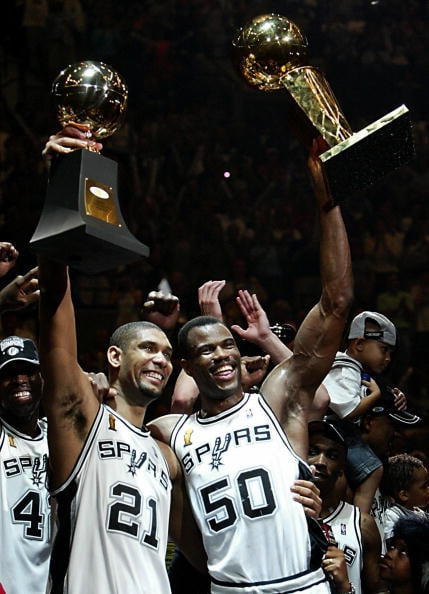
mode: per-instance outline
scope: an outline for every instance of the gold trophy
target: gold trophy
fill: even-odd
[[[255,17],[238,30],[233,41],[233,60],[240,74],[249,85],[263,91],[286,89],[292,99],[291,103],[293,115],[290,119],[297,135],[307,144],[315,137],[321,136],[326,144],[326,150],[320,155],[329,183],[333,199],[357,189],[362,189],[374,183],[390,171],[410,161],[415,154],[408,108],[404,104],[356,133],[352,131],[323,73],[317,68],[307,64],[308,43],[298,26],[286,17],[274,14],[266,14]]]
[[[51,166],[45,202],[38,225],[30,242],[36,252],[48,254],[51,258],[65,262],[74,268],[88,274],[94,274],[126,264],[149,254],[149,248],[140,242],[131,234],[121,214],[117,197],[117,162],[93,151],[84,149],[56,157]],[[73,125],[85,130],[90,130],[95,139],[100,140],[111,136],[121,124],[126,110],[128,91],[126,84],[115,70],[101,62],[85,61],[68,66],[58,75],[53,84],[51,95],[56,108],[57,118],[62,127]]]

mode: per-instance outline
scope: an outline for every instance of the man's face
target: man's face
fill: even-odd
[[[380,415],[372,416],[365,422],[366,430],[364,435],[365,440],[378,457],[379,457],[383,460],[389,455],[392,442],[395,432],[395,422],[386,414]]]
[[[308,463],[315,467],[314,481],[321,491],[333,487],[337,480],[342,474],[344,469],[346,453],[344,447],[339,443],[320,433],[310,434]]]
[[[390,346],[380,341],[369,339],[365,339],[362,344],[362,349],[360,358],[360,362],[373,373],[378,374],[383,372],[389,364],[391,360],[391,356],[394,349]]]
[[[20,418],[27,417],[36,411],[40,403],[42,382],[39,370],[39,366],[23,361],[16,361],[6,364],[0,371],[0,407],[1,413],[6,419],[11,418]]]
[[[162,330],[154,328],[141,328],[130,342],[127,348],[122,351],[119,377],[121,384],[129,394],[140,393],[151,399],[158,398],[162,393],[172,372],[172,345]]]
[[[241,362],[240,353],[231,332],[223,325],[219,323],[192,328],[188,335],[188,342],[190,355],[183,363],[187,373],[192,376],[197,384],[201,394],[212,399],[223,400],[234,394],[241,389]]]

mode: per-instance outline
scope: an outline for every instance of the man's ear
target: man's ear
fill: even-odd
[[[108,348],[107,354],[107,358],[110,366],[114,368],[117,368],[121,366],[122,351],[123,350],[118,347],[113,345]]]
[[[191,377],[193,377],[191,370],[191,366],[189,360],[185,359],[181,359],[181,361],[180,362],[182,367],[186,374],[190,376]]]
[[[409,499],[408,492],[406,489],[403,489],[399,491],[397,497],[400,503],[404,503],[405,504],[408,500]]]

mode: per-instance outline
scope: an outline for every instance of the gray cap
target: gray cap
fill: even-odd
[[[396,329],[393,323],[385,316],[377,312],[365,311],[359,314],[352,320],[348,336],[349,339],[362,338],[377,340],[382,342],[390,346],[396,346]],[[379,329],[366,330],[365,327],[367,321],[374,321],[379,327]]]

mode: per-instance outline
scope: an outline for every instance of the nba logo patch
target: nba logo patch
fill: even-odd
[[[342,535],[346,535],[346,524],[341,523],[341,533]]]

